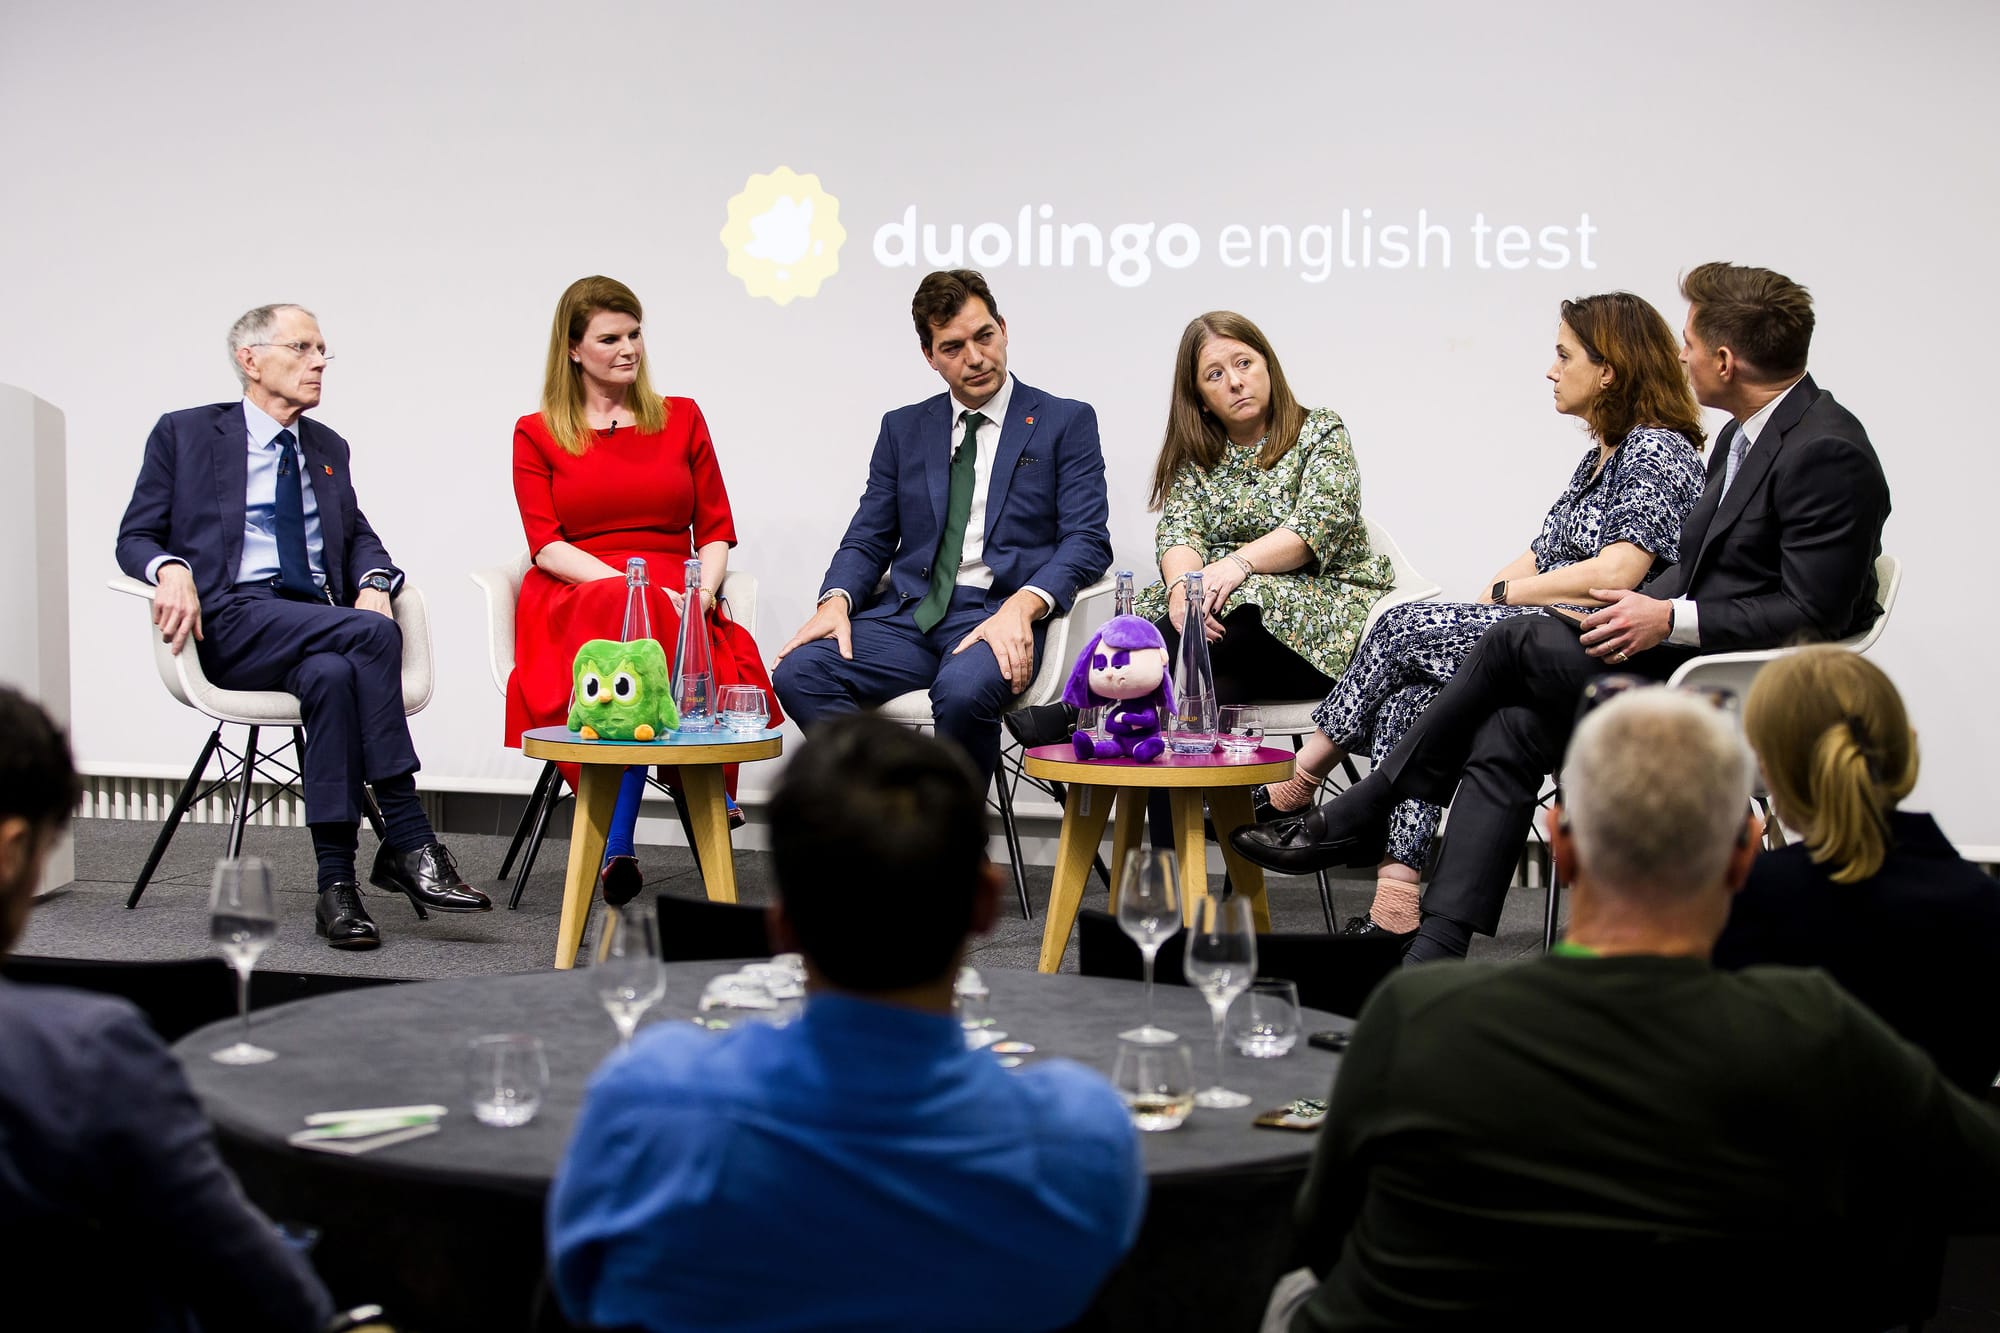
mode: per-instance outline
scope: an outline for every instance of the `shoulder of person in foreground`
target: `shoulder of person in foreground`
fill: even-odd
[[[1009,1074],[1015,1086],[1030,1101],[1041,1132],[1037,1151],[1058,1168],[1061,1179],[1072,1182],[1094,1180],[1104,1192],[1096,1196],[1106,1210],[1099,1220],[1123,1248],[1134,1240],[1144,1209],[1146,1186],[1138,1135],[1121,1098],[1102,1075],[1072,1060],[1048,1060]]]

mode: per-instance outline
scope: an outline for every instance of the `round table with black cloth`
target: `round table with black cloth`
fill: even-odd
[[[378,1301],[405,1330],[527,1328],[543,1271],[543,1208],[547,1190],[570,1136],[587,1078],[614,1045],[615,1031],[584,970],[431,982],[322,996],[252,1015],[253,1039],[280,1057],[261,1066],[226,1067],[207,1057],[239,1036],[234,1019],[194,1031],[175,1047],[249,1194],[276,1219],[320,1228],[314,1260],[341,1304]],[[1348,1019],[1307,1009],[1298,1046],[1280,1060],[1253,1060],[1230,1049],[1224,1082],[1252,1096],[1245,1110],[1197,1110],[1179,1130],[1141,1136],[1151,1195],[1137,1244],[1075,1328],[1092,1329],[1253,1328],[1290,1245],[1292,1207],[1316,1136],[1253,1126],[1255,1115],[1301,1096],[1327,1097],[1338,1058],[1305,1044],[1304,1032],[1352,1026]],[[1142,1018],[1143,991],[1132,982],[995,969],[984,973],[996,1028],[1037,1048],[1026,1061],[1064,1055],[1109,1073],[1119,1033]],[[501,1031],[537,1034],[546,1046],[552,1081],[538,1117],[526,1126],[503,1130],[478,1124],[467,1107],[463,1058],[472,1037]],[[438,1133],[352,1158],[294,1149],[285,1142],[313,1112],[435,1102],[451,1108]],[[1191,1046],[1198,1085],[1214,1082],[1213,1028],[1205,1002],[1189,989],[1161,987],[1157,1018]],[[667,992],[652,1021],[686,1021],[703,984],[733,964],[708,961],[667,965]],[[566,1328],[549,1300],[532,1327]],[[811,1243],[783,1236],[782,1209],[776,1209],[773,1236],[782,1243]]]

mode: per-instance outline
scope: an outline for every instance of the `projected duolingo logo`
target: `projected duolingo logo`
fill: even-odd
[[[728,219],[719,236],[728,253],[728,272],[742,280],[749,296],[768,298],[782,307],[796,298],[816,296],[823,281],[838,272],[838,252],[847,235],[839,221],[839,200],[822,189],[816,174],[800,175],[782,165],[768,174],[752,174],[742,191],[729,200]]]

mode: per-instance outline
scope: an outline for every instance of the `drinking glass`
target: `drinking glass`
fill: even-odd
[[[210,939],[217,944],[237,975],[242,1039],[211,1054],[212,1060],[229,1065],[259,1064],[276,1058],[275,1053],[250,1043],[248,1016],[250,978],[256,960],[276,936],[277,926],[269,865],[260,858],[218,860],[213,876],[210,899]]]
[[[1267,1059],[1283,1056],[1291,1050],[1298,1039],[1301,1024],[1296,984],[1286,979],[1260,978],[1228,1009],[1227,1024],[1231,1041],[1239,1053],[1252,1058]]]
[[[698,1005],[697,1023],[711,1030],[725,1030],[746,1022],[774,1022],[782,1017],[779,1004],[762,977],[746,972],[731,972],[714,977],[705,986]]]
[[[1264,729],[1259,708],[1254,705],[1229,705],[1221,708],[1218,717],[1218,741],[1224,755],[1241,760],[1255,754],[1262,744]]]
[[[1118,925],[1142,951],[1145,988],[1145,1023],[1120,1034],[1121,1039],[1143,1044],[1158,1044],[1177,1041],[1177,1034],[1157,1026],[1154,1021],[1154,963],[1162,943],[1181,925],[1181,914],[1177,857],[1172,851],[1136,849],[1128,853],[1122,872],[1117,910]]]
[[[468,1045],[467,1082],[470,1103],[475,1117],[484,1124],[500,1127],[514,1127],[530,1122],[538,1110],[550,1079],[542,1041],[537,1037],[513,1033],[477,1037]]]
[[[763,688],[746,685],[733,685],[725,688],[721,694],[722,723],[728,731],[743,734],[753,734],[765,730],[768,724],[768,703]]]
[[[1210,1007],[1214,1023],[1217,1066],[1216,1084],[1196,1093],[1195,1104],[1205,1108],[1233,1108],[1248,1105],[1249,1096],[1226,1088],[1222,1082],[1226,1040],[1225,1019],[1231,1001],[1250,986],[1256,973],[1256,941],[1248,902],[1235,894],[1223,898],[1205,894],[1198,902],[1187,936],[1185,967],[1186,980],[1203,994]]]
[[[617,1027],[621,1046],[628,1044],[645,1010],[664,997],[665,981],[654,911],[629,904],[607,912],[605,932],[590,970],[601,1000]]]
[[[968,1049],[980,1049],[1004,1039],[1006,1034],[995,1031],[994,1021],[990,1014],[990,989],[976,969],[965,964],[960,969],[954,984],[954,1011],[960,1022]]]
[[[1132,1041],[1121,1037],[1113,1071],[1112,1083],[1128,1109],[1137,1128],[1149,1132],[1175,1129],[1187,1119],[1195,1104],[1192,1059],[1187,1045],[1177,1042],[1163,1044]]]

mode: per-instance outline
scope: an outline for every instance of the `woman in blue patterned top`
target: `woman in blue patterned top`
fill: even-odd
[[[1387,755],[1490,626],[1512,615],[1544,613],[1546,606],[1596,607],[1589,589],[1636,588],[1649,574],[1678,561],[1681,523],[1704,489],[1703,432],[1670,326],[1648,302],[1628,293],[1616,292],[1563,302],[1554,363],[1548,371],[1557,412],[1583,420],[1593,441],[1527,549],[1499,570],[1477,604],[1409,603],[1388,610],[1363,639],[1338,683],[1314,715],[1321,734],[1309,738],[1298,759],[1297,776],[1265,793],[1270,818],[1306,810],[1328,770],[1346,754]],[[1438,807],[1410,799],[1397,807],[1369,916],[1350,919],[1344,934],[1410,933],[1419,926],[1419,876],[1441,813]]]

